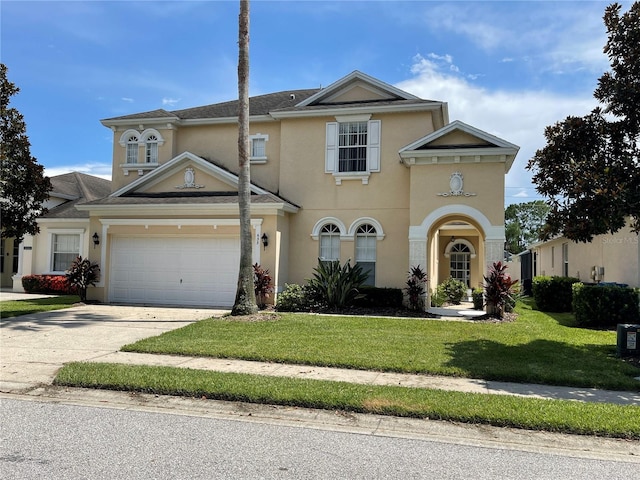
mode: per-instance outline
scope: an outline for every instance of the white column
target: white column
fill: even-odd
[[[12,277],[13,285],[12,290],[18,292],[24,292],[24,289],[22,285],[22,277],[25,275],[29,275],[33,273],[33,235],[25,235],[22,242],[19,247],[18,270]]]
[[[427,251],[427,239],[422,227],[410,227],[409,232],[409,270],[413,267],[420,266],[426,273],[430,272]],[[425,309],[428,309],[430,304],[429,289],[429,284],[427,281],[425,296]]]

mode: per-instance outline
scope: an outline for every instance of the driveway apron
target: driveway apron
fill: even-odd
[[[0,392],[23,392],[44,384],[51,384],[58,370],[67,362],[95,360],[119,350],[123,345],[179,328],[201,319],[223,315],[228,310],[205,308],[182,308],[105,305],[79,305],[71,308],[4,319],[0,320]]]

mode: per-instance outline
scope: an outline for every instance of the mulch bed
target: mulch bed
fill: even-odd
[[[404,308],[389,307],[384,308],[350,307],[344,309],[332,311],[322,311],[308,312],[316,314],[343,315],[351,315],[373,317],[392,317],[438,319],[442,316],[422,311],[415,311]],[[235,320],[248,322],[267,321],[276,321],[279,317],[279,313],[275,311],[272,305],[255,314],[243,316],[233,317]],[[499,319],[486,314],[481,316],[473,317],[460,318],[460,320],[467,320],[475,322],[492,323],[514,322],[517,317],[517,313],[506,313],[502,319]]]

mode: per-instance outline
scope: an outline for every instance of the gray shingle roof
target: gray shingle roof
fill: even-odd
[[[236,117],[238,114],[238,99],[220,103],[172,111],[168,111],[161,109],[129,115],[105,119],[105,121],[116,120],[130,120],[156,118],[175,118],[183,120],[190,119],[223,118]],[[254,116],[263,115],[267,115],[270,111],[280,109],[289,108],[318,92],[320,89],[305,89],[301,90],[290,90],[251,97],[249,101],[250,111],[250,115]]]
[[[89,212],[78,211],[75,207],[76,204],[84,203],[108,196],[111,192],[111,181],[90,175],[77,172],[72,172],[66,174],[50,177],[52,187],[51,196],[58,194],[70,197],[74,197],[74,199],[52,208],[45,214],[41,218],[71,219],[84,218],[89,218]]]

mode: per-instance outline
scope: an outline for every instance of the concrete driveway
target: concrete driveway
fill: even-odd
[[[94,360],[119,350],[123,345],[181,327],[202,319],[225,314],[229,310],[202,308],[187,308],[99,305],[79,305],[71,308],[5,319],[0,320],[0,392],[24,392],[43,384],[51,384],[59,368],[67,362],[76,361]],[[3,292],[1,300],[10,300],[9,296]]]

